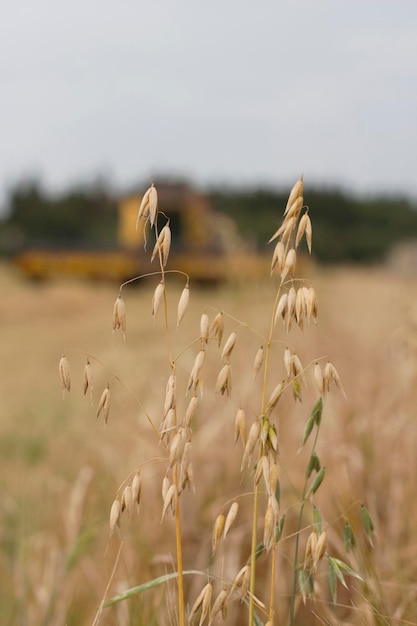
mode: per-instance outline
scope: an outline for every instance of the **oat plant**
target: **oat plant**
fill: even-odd
[[[174,355],[172,337],[180,333],[190,305],[190,277],[169,267],[171,234],[169,217],[159,209],[157,190],[153,184],[143,196],[137,219],[137,228],[143,229],[150,256],[156,265],[154,273],[135,277],[120,286],[113,309],[113,332],[119,331],[128,342],[126,305],[123,297],[125,285],[145,278],[156,281],[149,313],[165,327],[167,377],[165,387],[159,390],[160,413],[152,416],[140,398],[135,398],[160,449],[158,458],[144,458],[123,482],[109,506],[109,532],[113,542],[123,535],[122,518],[133,514],[139,506],[148,463],[155,463],[162,469],[160,522],[165,525],[168,515],[174,518],[172,542],[175,566],[172,571],[103,600],[94,622],[99,624],[103,611],[115,604],[174,581],[176,586],[175,608],[170,607],[170,622],[182,626],[189,624],[209,625],[230,619],[235,622],[269,626],[277,622],[278,610],[290,626],[295,623],[297,607],[313,602],[314,614],[329,615],[328,601],[314,605],[316,590],[315,579],[327,569],[330,602],[336,603],[338,585],[347,586],[346,577],[360,578],[346,560],[331,554],[329,537],[337,520],[323,520],[315,499],[326,478],[325,460],[320,459],[317,445],[323,422],[327,397],[332,388],[344,393],[337,370],[328,358],[321,356],[304,364],[292,345],[292,332],[308,333],[318,322],[318,301],[313,284],[297,275],[297,264],[301,245],[312,251],[312,228],[309,209],[304,205],[302,176],[291,189],[281,225],[271,237],[271,306],[266,328],[252,328],[234,314],[208,306],[201,313],[194,339]],[[203,567],[185,558],[182,503],[185,491],[198,492],[194,470],[196,463],[204,463],[201,454],[193,455],[194,435],[198,430],[197,415],[207,420],[204,406],[214,395],[219,396],[234,424],[234,440],[227,444],[241,479],[241,489],[214,514],[210,534],[210,552]],[[291,477],[291,466],[287,458],[283,463],[280,447],[283,415],[294,412],[294,405],[305,421],[298,435],[299,451],[308,451],[303,483]],[[257,387],[257,404],[240,389],[234,373],[234,353],[250,334],[257,338],[258,346],[250,358],[245,360]],[[124,382],[112,372],[111,382],[102,390],[96,412],[111,427],[111,387]],[[182,291],[175,312],[169,309],[167,291],[173,278],[183,280]],[[84,393],[93,391],[93,366],[105,365],[89,354],[84,373]],[[62,355],[59,369],[64,396],[71,390],[71,380],[67,357]],[[226,566],[228,541],[231,549],[240,560],[233,572]],[[345,529],[345,548],[350,551],[354,542],[353,530],[347,521]],[[289,600],[277,591],[277,580],[286,577]],[[316,396],[309,410],[302,401],[303,392],[308,386],[310,398]],[[194,596],[190,597],[185,579],[196,581]],[[241,538],[239,547],[229,538],[238,528]],[[140,533],[141,516],[146,515],[146,507],[141,506],[137,526]],[[365,524],[366,533],[373,533],[371,518]],[[215,377],[210,376],[215,361],[219,363]]]

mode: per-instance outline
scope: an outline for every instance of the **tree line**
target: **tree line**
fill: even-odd
[[[336,189],[317,188],[305,190],[305,201],[308,205],[313,225],[314,255],[321,263],[340,263],[344,262],[369,263],[382,261],[395,243],[417,238],[417,203],[401,196],[361,197]],[[213,206],[236,220],[242,233],[253,237],[260,248],[264,245],[280,222],[281,215],[277,215],[277,207],[286,207],[288,191],[258,189],[241,191],[235,190],[219,190],[212,193]]]
[[[102,183],[77,187],[55,195],[48,193],[38,181],[25,181],[16,185],[10,190],[7,200],[7,217],[0,225],[0,251],[4,254],[16,252],[23,246],[96,247],[117,246],[117,212],[118,196]],[[405,197],[397,196],[366,197],[349,194],[339,189],[317,188],[305,188],[305,200],[308,204],[313,224],[314,254],[318,261],[325,263],[345,262],[368,263],[382,261],[394,243],[417,238],[417,202]],[[254,242],[259,249],[264,248],[271,234],[279,223],[288,195],[288,190],[266,189],[238,189],[218,187],[204,191],[214,209],[227,215],[235,221],[241,234]]]

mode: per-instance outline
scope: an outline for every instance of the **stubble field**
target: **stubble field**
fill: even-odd
[[[164,473],[164,450],[149,425],[144,409],[159,429],[169,368],[163,313],[152,323],[151,303],[155,282],[126,290],[127,330],[125,343],[120,332],[112,333],[112,312],[118,286],[91,283],[53,282],[37,285],[26,283],[7,266],[2,266],[0,420],[0,623],[50,626],[92,624],[102,599],[174,570],[175,530],[171,516],[160,523],[162,508],[161,484]],[[417,349],[417,280],[398,277],[382,269],[311,269],[307,270],[319,300],[319,325],[293,329],[288,337],[279,325],[275,337],[296,351],[305,367],[319,358],[330,358],[341,376],[346,397],[335,387],[325,401],[318,452],[327,474],[315,501],[328,528],[328,551],[345,560],[366,582],[346,576],[351,591],[339,590],[337,608],[330,603],[325,568],[317,574],[317,600],[308,600],[305,607],[297,597],[296,624],[417,624],[417,439],[416,416]],[[227,313],[225,336],[239,327],[236,348],[231,358],[233,385],[230,398],[213,395],[221,362],[217,346],[211,341],[204,379],[204,409],[196,413],[193,442],[195,493],[187,493],[182,503],[184,569],[204,571],[210,562],[213,523],[222,507],[241,492],[239,516],[231,533],[229,548],[219,560],[218,575],[232,578],[247,558],[252,485],[247,472],[241,473],[242,447],[234,442],[234,416],[243,403],[250,423],[259,412],[260,386],[253,378],[252,362],[261,341],[258,333],[267,333],[276,284],[270,279],[258,284],[201,289],[190,286],[190,307],[178,332],[175,323],[177,303],[183,284],[167,281],[171,351],[179,357],[179,377],[188,378],[198,346],[200,316],[205,309],[211,321],[220,309]],[[282,470],[282,507],[287,513],[282,545],[278,543],[276,624],[286,621],[292,581],[288,578],[285,540],[294,530],[291,509],[305,472],[306,456],[297,452],[304,426],[317,396],[311,379],[300,404],[289,398],[277,406],[276,419]],[[175,587],[162,586],[103,610],[100,623],[108,625],[175,623]],[[109,539],[109,511],[120,484],[149,458],[153,460],[143,466],[143,484],[139,515],[123,516],[120,530]],[[58,371],[59,358],[64,351],[71,367],[72,389],[63,400]],[[108,382],[112,393],[108,424],[96,417],[97,403]],[[371,544],[360,529],[360,504],[365,503],[375,525]],[[94,374],[93,398],[82,393],[84,364],[89,354]],[[343,528],[347,520],[357,534],[357,551],[344,555]],[[199,576],[187,578],[186,601],[189,607],[206,581]],[[270,365],[271,386],[282,377],[283,361],[278,358]],[[239,602],[235,600],[226,623],[239,623]],[[184,410],[189,398],[179,397],[179,410]]]

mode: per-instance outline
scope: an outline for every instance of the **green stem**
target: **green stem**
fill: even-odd
[[[294,557],[293,580],[291,597],[291,601],[289,621],[289,626],[293,626],[294,621],[295,603],[297,584],[297,567],[299,547],[299,540],[301,529],[303,514],[305,503],[304,493],[303,496],[303,500],[301,504],[299,517],[296,538],[295,553]],[[305,488],[304,491],[305,494]]]
[[[275,587],[275,582],[276,560],[276,555],[275,544],[272,551],[271,560],[271,567],[270,590],[270,594],[269,611],[268,618],[272,623],[274,619],[274,603],[275,595],[274,591]]]
[[[185,613],[184,608],[184,594],[183,571],[182,541],[181,522],[179,501],[179,497],[177,496],[175,516],[176,534],[176,545],[177,565],[178,581],[177,579],[178,594],[178,598],[179,626],[184,626],[184,617]],[[175,467],[174,476],[174,480],[177,484],[177,472]]]
[[[295,601],[297,588],[297,566],[299,551],[299,540],[301,531],[304,509],[306,501],[306,495],[308,487],[308,478],[306,478],[303,489],[302,499],[299,516],[296,537],[293,572],[293,579],[289,619],[288,626],[294,626]],[[320,424],[316,430],[314,441],[310,457],[315,452],[320,426]]]
[[[256,485],[255,489],[254,498],[253,513],[252,536],[250,568],[250,587],[249,610],[249,626],[253,626],[254,622],[254,616],[255,608],[254,601],[256,577],[256,557],[257,535],[258,508],[259,504],[259,485]]]
[[[251,556],[250,560],[251,566],[250,590],[249,609],[249,626],[253,626],[255,609],[254,601],[256,578],[256,557],[257,535],[258,510],[259,506],[259,488],[256,484],[254,496],[252,533]],[[275,296],[272,312],[268,337],[266,344],[265,355],[265,361],[262,391],[261,416],[265,413],[267,380],[269,367],[269,360],[274,329],[274,325],[275,315],[283,283],[282,280]],[[259,451],[259,459],[261,458],[262,452],[262,444],[260,444]]]

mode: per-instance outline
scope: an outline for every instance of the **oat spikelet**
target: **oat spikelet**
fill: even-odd
[[[170,251],[172,237],[171,232],[169,225],[170,224],[166,224],[162,230],[163,236],[161,244],[162,248],[162,263],[164,267],[167,265],[169,255]]]
[[[223,536],[225,539],[230,530],[237,516],[239,508],[239,505],[237,501],[234,501],[231,506],[226,517],[224,528]]]
[[[245,411],[240,407],[236,413],[235,422],[235,444],[238,440],[240,438],[243,446],[245,447],[246,443],[246,418]]]
[[[314,368],[314,372],[315,382],[320,396],[323,396],[324,390],[324,380],[322,370],[319,363],[317,362],[316,361]]]
[[[183,436],[183,430],[181,427],[175,435],[172,441],[170,448],[170,468],[180,459],[182,455],[184,450],[185,442]]]
[[[138,228],[139,222],[141,218],[145,219],[149,217],[149,198],[150,188],[148,188],[148,189],[143,196],[140,205],[137,217],[136,224],[136,231]]]
[[[281,225],[275,232],[268,242],[269,244],[277,238],[281,236],[281,242],[284,238],[284,233],[288,228],[288,221],[284,221]]]
[[[317,297],[315,291],[313,287],[309,287],[306,294],[306,298],[307,318],[308,320],[312,319],[317,325],[318,317],[318,302]]]
[[[255,356],[253,367],[253,375],[254,379],[255,379],[261,367],[262,367],[264,355],[264,348],[262,344],[258,350]]]
[[[302,208],[303,202],[303,197],[299,195],[292,203],[288,208],[288,211],[286,217],[287,219],[292,218],[298,219],[300,213]]]
[[[134,476],[131,487],[132,495],[132,499],[133,503],[135,503],[137,508],[137,512],[139,513],[139,509],[141,492],[141,483],[142,485],[141,475],[140,471],[137,471]]]
[[[295,315],[296,294],[296,291],[293,285],[289,288],[288,295],[287,311],[288,315],[292,317]]]
[[[178,305],[177,318],[177,328],[178,328],[188,308],[189,304],[189,286],[188,281],[184,288],[181,294]]]
[[[220,347],[223,335],[224,329],[224,316],[223,312],[219,312],[215,317],[210,327],[209,332],[214,335],[217,339],[219,347]]]
[[[323,375],[324,379],[324,390],[329,391],[331,382],[334,381],[337,387],[340,389],[344,396],[346,396],[343,387],[340,377],[336,369],[333,364],[328,360],[325,366]]]
[[[152,227],[155,221],[157,213],[157,193],[156,189],[153,184],[150,188],[148,188],[143,197],[140,205],[136,223],[136,229],[138,228],[139,222],[141,218],[149,219]]]
[[[200,322],[200,334],[201,340],[203,344],[207,344],[208,340],[209,332],[209,320],[208,316],[206,312],[205,312],[201,315]]]
[[[261,426],[259,420],[256,420],[252,425],[250,429],[248,438],[247,442],[247,446],[250,454],[252,454],[253,450],[254,450],[259,438]]]
[[[266,411],[265,411],[268,416],[274,407],[275,407],[279,400],[284,390],[285,386],[285,381],[281,381],[274,389],[271,394],[268,401]]]
[[[170,480],[168,476],[164,476],[162,483],[161,490],[162,498],[164,502],[166,498],[169,489],[171,485],[171,484]]]
[[[90,392],[90,396],[92,401],[93,384],[93,380],[92,367],[89,358],[87,358],[87,361],[84,369],[83,386],[83,394],[86,395],[88,389]]]
[[[293,320],[295,319],[296,290],[292,285],[288,292],[288,296],[286,312],[285,319],[286,329],[287,334],[291,328]]]
[[[303,287],[302,287],[297,290],[296,296],[295,309],[295,318],[298,325],[302,328],[303,326],[304,317],[306,316],[306,310],[305,291]]]
[[[312,226],[311,221],[308,215],[307,216],[305,232],[306,240],[309,252],[311,255],[312,247]]]
[[[232,352],[236,342],[237,334],[234,330],[229,336],[225,344],[222,352],[221,359],[225,362],[227,362],[230,357],[231,353]]]
[[[316,572],[320,561],[323,557],[326,551],[327,547],[327,532],[328,531],[324,530],[319,536],[312,555],[313,557],[313,572]]]
[[[101,396],[98,406],[96,415],[97,419],[103,411],[104,421],[107,425],[109,415],[110,403],[110,398],[109,383],[104,390]]]
[[[268,457],[263,457],[266,459],[263,463],[262,471],[265,484],[267,491],[270,496],[272,495],[272,490],[270,480],[270,462]]]
[[[158,254],[159,256],[159,251],[161,252],[161,256],[162,264],[165,267],[167,263],[170,250],[171,242],[171,232],[170,228],[167,223],[160,232],[154,247],[151,257],[151,263]]]
[[[303,382],[304,386],[307,386],[304,371],[304,369],[300,360],[297,354],[294,353],[292,356],[292,371],[294,375],[295,376],[301,378],[302,382]]]
[[[249,588],[250,576],[250,566],[251,565],[247,564],[240,570],[235,578],[231,589],[230,594],[231,595],[235,589],[239,589],[243,599],[245,597]]]
[[[268,466],[268,483],[269,481],[269,465],[266,456],[262,456],[259,460],[257,464],[256,470],[254,478],[255,486],[259,483],[261,476],[265,473],[264,470],[264,464],[266,463]]]
[[[222,513],[217,516],[213,529],[212,538],[212,556],[214,556],[216,550],[224,529],[225,523],[225,517]]]
[[[152,315],[154,319],[155,320],[159,307],[164,295],[165,291],[165,286],[163,280],[161,280],[159,284],[157,286],[154,292],[152,300]]]
[[[172,237],[171,230],[169,226],[169,224],[168,224],[164,227],[165,231],[165,235],[162,244],[162,251],[163,265],[166,266],[168,259],[170,251]]]
[[[287,276],[293,276],[295,271],[296,263],[296,253],[294,248],[291,248],[288,252],[285,258],[284,267],[281,273],[281,278],[283,282]]]
[[[278,464],[275,462],[270,465],[269,472],[269,479],[270,491],[269,495],[274,496],[278,484],[279,478],[279,469]]]
[[[161,524],[167,512],[169,507],[171,507],[173,512],[175,510],[177,494],[176,489],[176,485],[172,483],[168,489],[164,499],[163,508],[161,519]]]
[[[216,382],[215,393],[217,395],[221,394],[222,395],[226,394],[228,396],[230,395],[232,386],[231,373],[231,368],[229,363],[226,363],[222,368],[219,374]]]
[[[272,499],[271,496],[268,500],[268,504],[265,516],[264,525],[263,543],[267,552],[271,550],[274,540],[274,531],[276,523],[276,517],[272,503]]]
[[[283,231],[281,237],[281,241],[286,244],[289,240],[295,228],[297,222],[297,218],[295,217],[288,217],[288,215],[283,224]]]
[[[298,197],[303,197],[303,175],[301,175],[300,179],[296,182],[291,190],[287,203],[286,208],[284,214],[285,216],[289,211],[291,207],[291,206]]]
[[[280,273],[283,267],[285,255],[285,247],[282,241],[280,239],[275,246],[272,258],[271,265],[271,275],[272,275],[277,265]]]
[[[153,184],[149,190],[149,195],[148,199],[149,207],[149,217],[151,225],[152,227],[154,224],[156,219],[157,213],[157,205],[158,201],[156,188],[155,188]]]
[[[252,595],[251,593],[254,603],[254,605],[261,611],[265,614],[267,613],[266,605],[255,595],[254,594]]]
[[[227,592],[224,587],[219,593],[213,604],[208,625],[208,626],[212,625],[218,613],[221,611],[223,621],[225,621],[227,617],[227,600],[228,596]]]
[[[195,414],[198,404],[198,399],[197,395],[193,395],[189,402],[183,422],[183,427],[187,427],[190,425],[191,421]]]
[[[260,423],[257,419],[252,425],[250,429],[243,456],[241,467],[241,472],[244,468],[244,467],[249,465],[249,461],[252,454],[259,439],[260,431]]]
[[[110,538],[111,538],[113,534],[117,526],[118,528],[120,523],[121,509],[121,504],[119,499],[115,499],[113,503],[111,508],[110,515]]]
[[[123,336],[125,339],[126,329],[126,309],[125,304],[122,297],[120,292],[114,304],[113,315],[113,321],[112,328],[114,333],[119,328],[122,332]]]
[[[169,224],[166,224],[163,229],[164,235],[162,243],[162,262],[164,267],[166,266],[168,261],[171,245],[172,237],[171,230],[169,226]]]
[[[311,221],[308,213],[304,213],[300,220],[297,231],[296,238],[295,247],[297,248],[304,234],[306,234],[306,239],[310,254],[311,254],[311,242],[312,232]]]
[[[192,463],[190,463],[187,468],[186,474],[187,474],[186,478],[186,482],[190,490],[193,490],[194,494],[195,492],[195,488],[194,473]]]
[[[208,615],[212,596],[212,585],[209,581],[204,587],[198,596],[193,605],[189,617],[189,622],[191,622],[191,619],[195,613],[199,610],[200,606],[202,607],[201,615],[199,623],[199,626],[201,626]]]
[[[133,507],[133,503],[132,490],[131,485],[126,485],[123,492],[121,502],[121,506],[122,512],[126,509],[128,516],[131,517],[131,515]]]
[[[187,388],[187,392],[192,386],[196,389],[200,381],[201,372],[204,364],[205,358],[205,350],[200,350],[196,357],[190,376]]]
[[[272,450],[276,453],[278,450],[278,438],[276,428],[274,424],[270,424],[268,430],[268,439],[270,446],[271,444]]]
[[[71,380],[70,369],[68,361],[65,355],[66,354],[62,354],[59,364],[59,372],[63,393],[63,397],[65,397],[65,393],[70,391],[71,387]]]
[[[175,408],[170,408],[162,422],[160,429],[160,435],[161,441],[166,435],[169,440],[171,431],[175,428],[176,422],[176,412]]]
[[[274,321],[274,325],[276,325],[277,321],[281,316],[284,321],[286,315],[288,300],[288,293],[286,292],[280,296],[275,314]]]
[[[288,377],[290,377],[292,373],[292,355],[291,350],[287,347],[286,346],[284,353],[284,364],[286,372]]]
[[[191,442],[189,441],[185,444],[181,460],[180,473],[180,481],[181,489],[185,489],[184,488],[188,481],[188,471],[191,464]]]
[[[313,556],[315,552],[317,543],[317,539],[318,539],[316,530],[313,530],[308,537],[305,550],[305,554],[304,558],[303,569],[306,570],[311,564],[313,560]]]
[[[175,408],[176,392],[176,379],[175,370],[174,368],[167,382],[163,411],[163,416],[166,417],[167,413],[171,408]]]
[[[161,235],[162,237],[163,230],[162,230],[158,237],[158,238],[155,243],[151,256],[151,264],[155,258],[159,253],[160,248],[161,250],[162,239]]]

